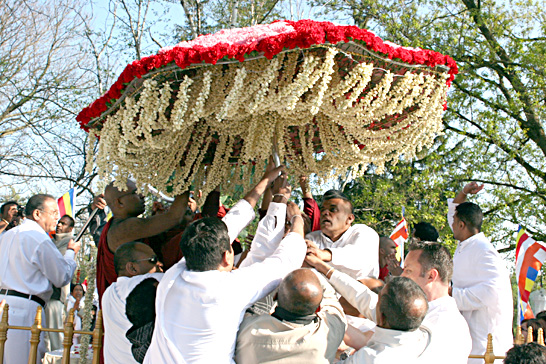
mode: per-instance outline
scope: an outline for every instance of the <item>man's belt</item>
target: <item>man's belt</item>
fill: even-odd
[[[0,289],[0,295],[3,295],[14,296],[29,299],[39,304],[44,308],[45,308],[45,301],[39,297],[35,295],[26,294],[13,290],[4,289]]]

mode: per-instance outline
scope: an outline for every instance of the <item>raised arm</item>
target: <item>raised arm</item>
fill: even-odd
[[[273,197],[273,202],[269,205],[266,216],[260,221],[253,240],[251,246],[250,252],[240,266],[242,268],[256,263],[262,261],[276,250],[284,234],[288,200],[291,194],[291,186],[285,183],[287,175],[283,172],[275,181],[271,189]]]
[[[189,196],[189,191],[181,195],[177,196],[170,208],[166,213],[153,216],[146,218],[131,217],[121,221],[115,225],[111,225],[108,232],[108,247],[113,252],[124,243],[138,240],[156,235],[168,230],[178,225],[183,219],[188,206]]]
[[[467,194],[476,194],[480,192],[484,187],[483,183],[481,186],[474,182],[470,182],[464,186],[462,190],[458,192],[458,193],[454,199],[448,199],[448,215],[447,217],[450,228],[452,228],[454,213],[455,215],[455,209],[457,205],[467,201]]]
[[[258,201],[272,182],[281,174],[281,172],[285,170],[285,167],[281,165],[278,167],[271,170],[267,170],[259,183],[250,191],[246,194],[244,198],[251,206],[253,208],[255,207]]]
[[[238,285],[246,288],[236,299],[244,305],[249,305],[260,299],[271,292],[287,274],[301,266],[305,256],[306,246],[303,238],[304,224],[301,216],[301,212],[296,204],[292,202],[288,202],[287,209],[287,217],[292,223],[289,233],[284,237],[272,255],[271,255],[261,262],[247,267],[241,268],[231,272],[239,281]]]
[[[333,287],[347,300],[347,302],[353,306],[362,314],[367,318],[371,320],[376,321],[375,311],[378,299],[378,296],[362,283],[341,272],[336,270],[328,264],[312,254],[308,254],[305,260],[308,264],[314,267],[328,278]]]

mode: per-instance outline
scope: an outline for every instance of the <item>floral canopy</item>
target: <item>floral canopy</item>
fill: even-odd
[[[160,50],[158,54],[135,61],[127,66],[111,89],[82,111],[77,118],[82,128],[90,132],[92,145],[100,137],[96,155],[90,147],[89,162],[94,160],[102,177],[135,178],[138,186],[144,189],[149,185],[177,194],[187,190],[192,183],[202,189],[204,196],[223,182],[239,183],[250,169],[263,167],[274,149],[294,174],[316,173],[323,177],[352,166],[359,171],[372,162],[381,170],[387,161],[395,161],[402,153],[409,158],[432,141],[441,131],[441,118],[446,102],[446,92],[457,70],[456,63],[449,57],[433,51],[402,47],[382,40],[371,32],[352,26],[338,26],[328,22],[302,21],[282,21],[246,28],[225,30]]]

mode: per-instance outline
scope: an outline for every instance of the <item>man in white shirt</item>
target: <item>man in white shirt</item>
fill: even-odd
[[[475,194],[483,189],[483,185],[479,186],[475,181],[464,186],[454,200],[448,199],[448,221],[453,231],[454,236],[459,242],[453,258],[454,266],[452,295],[456,302],[458,307],[468,324],[472,340],[472,354],[483,355],[486,350],[488,333],[493,334],[493,347],[496,354],[501,355],[507,351],[513,345],[512,332],[513,306],[512,293],[508,271],[503,260],[487,238],[480,231],[483,218],[482,212],[478,205],[466,201],[467,194]],[[470,359],[468,363],[478,363],[479,359]]]
[[[139,242],[131,242],[121,245],[114,254],[114,263],[118,280],[108,287],[103,296],[102,305],[105,330],[104,345],[104,355],[105,363],[134,364],[139,363],[133,356],[131,343],[126,336],[127,332],[133,325],[126,314],[127,298],[136,287],[146,279],[151,278],[159,282],[162,277],[162,266],[151,247]],[[155,307],[147,307],[147,309],[155,311]]]
[[[422,324],[432,330],[432,343],[426,354],[432,361],[442,358],[442,363],[449,364],[463,364],[467,362],[472,346],[472,342],[466,321],[459,311],[454,299],[450,297],[448,291],[453,271],[453,265],[450,253],[445,247],[437,243],[424,243],[410,244],[410,250],[405,259],[405,264],[402,276],[412,279],[422,288],[426,295],[429,303],[429,309]],[[444,354],[450,352],[449,356]]]
[[[305,261],[327,277],[334,288],[352,305],[367,317],[373,317],[377,323],[374,333],[365,346],[359,347],[356,353],[341,362],[346,363],[372,363],[389,364],[401,361],[405,363],[430,363],[424,356],[431,344],[431,333],[429,329],[421,325],[428,309],[427,299],[423,291],[417,284],[407,277],[393,277],[383,288],[379,295],[372,292],[363,284],[330,266],[313,255],[307,255]]]
[[[26,218],[22,224],[5,233],[0,239],[0,299],[5,299],[9,307],[9,324],[15,326],[32,326],[38,305],[44,307],[49,300],[52,292],[52,284],[57,287],[62,287],[70,282],[76,269],[74,258],[80,247],[80,243],[76,243],[72,240],[68,243],[67,250],[63,257],[46,232],[54,230],[59,214],[57,202],[53,196],[42,194],[31,196],[25,208]],[[4,355],[5,362],[10,364],[27,363],[30,346],[30,331],[18,330],[11,330],[8,335]],[[40,363],[45,351],[45,346],[42,339],[38,348],[37,363]],[[41,324],[45,325],[44,315]]]
[[[152,342],[143,363],[233,363],[236,334],[246,308],[272,291],[287,273],[301,266],[307,249],[303,239],[303,221],[298,206],[289,202],[288,217],[292,224],[289,232],[274,251],[272,255],[257,263],[233,270],[233,250],[230,245],[240,232],[254,217],[254,206],[269,184],[275,180],[283,167],[279,167],[265,174],[262,180],[245,197],[234,206],[222,221],[214,217],[201,219],[195,222],[186,229],[180,243],[184,258],[167,272],[158,287],[156,303],[156,321]],[[247,259],[253,260],[254,246]],[[238,219],[233,219],[231,215],[235,215]]]
[[[369,278],[377,278],[379,274],[379,236],[373,229],[363,224],[352,225],[354,219],[352,203],[342,192],[335,190],[329,190],[323,196],[321,208],[320,223],[321,230],[312,232],[306,235],[308,241],[308,252],[313,254],[337,269],[358,280]]]

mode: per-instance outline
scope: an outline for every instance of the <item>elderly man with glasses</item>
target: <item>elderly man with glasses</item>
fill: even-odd
[[[130,242],[122,245],[117,249],[114,255],[114,265],[118,276],[117,281],[108,287],[104,293],[102,303],[103,315],[105,328],[104,349],[105,363],[116,363],[125,364],[142,362],[146,349],[139,345],[139,339],[134,346],[128,335],[128,331],[135,332],[137,337],[142,337],[141,333],[148,333],[148,340],[143,341],[149,345],[153,331],[153,321],[145,328],[134,324],[130,312],[140,311],[136,315],[139,319],[148,316],[151,312],[155,312],[155,288],[162,277],[162,264],[150,246],[140,242]],[[152,287],[152,292],[143,300],[137,300],[136,307],[131,307],[129,296],[134,295],[139,295],[138,290],[148,290]],[[151,314],[152,318],[155,318],[155,314]],[[135,354],[133,356],[133,345]]]
[[[5,299],[9,307],[9,313],[10,325],[19,326],[32,326],[38,305],[44,307],[50,299],[52,292],[52,286],[61,287],[70,282],[76,269],[75,255],[80,250],[80,243],[75,243],[72,239],[68,244],[66,252],[63,257],[47,233],[54,230],[59,216],[58,206],[54,197],[46,194],[39,194],[31,197],[26,205],[25,212],[26,218],[22,224],[5,233],[0,239],[0,300]],[[11,364],[27,363],[30,346],[30,331],[13,330],[9,333],[4,354],[4,361]],[[40,363],[45,351],[45,346],[42,339],[38,348],[37,363]],[[45,325],[44,315],[41,324]]]

